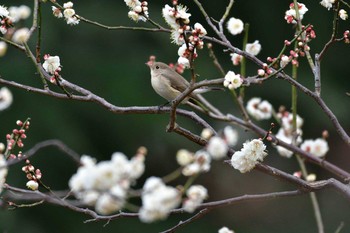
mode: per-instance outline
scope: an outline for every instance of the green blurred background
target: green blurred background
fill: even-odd
[[[131,157],[139,146],[146,146],[149,151],[146,161],[146,172],[138,182],[139,187],[148,176],[164,176],[176,168],[175,155],[177,150],[183,148],[195,151],[200,148],[182,137],[165,131],[168,120],[168,115],[115,115],[92,103],[62,100],[11,88],[14,96],[14,104],[8,109],[0,113],[2,142],[5,142],[5,135],[15,127],[16,120],[31,117],[31,127],[25,142],[25,151],[44,139],[59,139],[80,154],[88,154],[100,160],[108,160],[113,152],[120,151]],[[170,43],[169,34],[132,31],[110,31],[83,23],[76,26],[69,26],[61,19],[54,18],[51,13],[51,4],[47,3],[43,5],[42,44],[42,54],[60,55],[63,68],[61,74],[66,79],[94,92],[117,106],[153,106],[163,104],[164,100],[155,94],[151,87],[149,70],[144,64],[150,55],[156,55],[157,59],[167,63],[176,61],[178,47]],[[288,233],[317,231],[309,196],[304,196],[260,202],[244,203],[215,210],[177,232],[215,232],[224,225],[238,232],[281,232]],[[0,213],[0,232],[157,232],[169,228],[191,215],[171,216],[165,221],[149,224],[140,223],[138,219],[122,219],[113,221],[104,227],[104,222],[82,223],[90,217],[59,207],[43,205],[37,207],[12,210],[3,209]],[[259,40],[262,45],[262,50],[258,57],[264,60],[269,56],[277,56],[285,39],[292,39],[293,27],[284,22],[284,13],[288,8],[290,1],[282,0],[249,1],[237,0],[230,15],[250,24],[249,41]],[[254,171],[243,175],[221,162],[214,162],[212,170],[199,178],[197,183],[205,185],[209,191],[209,201],[249,194],[290,190],[294,187]],[[332,47],[322,63],[322,94],[326,102],[338,117],[343,126],[349,132],[349,97],[344,96],[350,89],[348,61],[349,46],[340,42]],[[348,171],[350,162],[348,149],[333,129],[330,121],[315,103],[305,95],[300,92],[298,113],[305,119],[303,139],[320,137],[322,130],[326,129],[330,132],[328,160]],[[43,172],[43,180],[54,190],[67,189],[67,182],[77,167],[63,154],[54,148],[48,148],[41,151],[30,161]],[[142,22],[135,23],[127,18],[128,9],[122,1],[87,0],[74,2],[75,11],[84,17],[109,25],[150,26]],[[40,81],[31,62],[24,54],[13,48],[9,48],[6,56],[0,59],[0,73],[3,78],[34,86],[41,87]],[[333,233],[341,222],[346,223],[343,232],[350,232],[350,203],[332,190],[326,190],[318,193],[326,231]],[[313,24],[318,37],[310,45],[312,54],[319,52],[330,37],[332,26],[332,13],[321,6],[318,1],[304,1],[309,10],[303,22]],[[262,85],[252,86],[246,90],[246,99],[258,96],[271,102],[276,109],[282,104],[290,108],[290,85],[280,80],[272,79]],[[280,157],[272,146],[268,145],[269,155],[266,159],[267,164],[291,173],[299,169],[295,160]],[[204,78],[220,78],[208,55],[208,50],[200,51],[196,64],[197,72]],[[206,97],[226,112],[238,113],[229,92],[216,93],[208,93]],[[228,1],[208,1],[201,1],[214,20],[220,18]],[[19,164],[10,168],[7,183],[24,188],[26,180]],[[165,25],[160,12],[165,3],[172,1],[149,1],[150,16],[155,21]],[[313,76],[305,61],[301,61],[299,76],[300,82],[313,89]],[[199,22],[208,29],[209,35],[214,35],[192,1],[182,1],[192,12],[191,23]],[[222,47],[214,45],[215,51],[226,70],[240,71],[231,65],[229,54],[222,52]],[[188,119],[179,117],[181,125],[199,134],[201,129]],[[313,165],[309,165],[310,171],[316,173],[319,179],[331,177],[328,173]],[[0,3],[6,6],[26,4],[32,8],[32,1],[7,0]],[[234,45],[241,47],[242,35],[228,36]],[[251,133],[240,130],[240,143],[255,136]],[[257,67],[249,62],[247,75],[255,75]],[[217,130],[222,129],[226,124],[209,120]],[[340,23],[340,31],[348,29],[349,21]],[[262,122],[260,126],[268,128],[270,122]],[[29,43],[34,49],[34,40]],[[25,23],[30,26],[30,19]]]

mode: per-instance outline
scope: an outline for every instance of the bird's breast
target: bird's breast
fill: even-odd
[[[151,83],[153,88],[156,92],[158,94],[164,98],[169,101],[174,100],[180,93],[180,92],[174,89],[171,85],[169,80],[165,78],[160,75],[152,75],[151,79]]]

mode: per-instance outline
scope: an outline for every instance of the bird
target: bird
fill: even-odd
[[[173,69],[166,64],[161,62],[148,62],[146,63],[149,67],[151,72],[151,84],[155,92],[169,102],[173,101],[175,99],[187,89],[190,85],[188,81],[182,76]],[[199,95],[201,93],[207,92],[216,88],[202,87],[197,89],[196,89],[185,98],[182,102],[187,104],[190,99],[195,100],[201,102]]]

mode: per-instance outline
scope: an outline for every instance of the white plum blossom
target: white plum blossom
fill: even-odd
[[[232,71],[227,71],[229,72],[225,75],[225,79],[223,85],[231,90],[239,88],[242,85],[243,81],[240,75],[238,74],[236,74]]]
[[[185,166],[182,170],[182,174],[185,176],[192,176],[202,172],[206,172],[210,170],[211,161],[211,157],[209,153],[208,152],[203,150],[200,150],[195,153],[193,162],[192,162]]]
[[[12,22],[14,23],[20,21],[18,20],[23,20],[27,19],[30,15],[31,14],[31,10],[28,6],[24,5],[22,5],[18,7],[17,6],[13,6],[9,7],[9,17],[10,17]]]
[[[60,61],[60,60],[59,56],[52,56],[48,55],[44,57],[45,61],[43,64],[43,69],[44,67],[45,71],[51,74],[53,74],[58,70],[59,70],[61,66]]]
[[[141,221],[148,223],[158,220],[165,219],[169,214],[171,210],[175,208],[180,204],[181,200],[181,194],[177,189],[170,186],[166,186],[161,180],[160,178],[150,177],[145,183],[141,198],[142,200],[142,206],[139,212],[139,217]],[[149,181],[150,178],[153,181]]]
[[[312,182],[316,181],[316,177],[317,178],[315,174],[311,173],[313,174],[309,174],[306,178],[306,181],[311,182]]]
[[[141,2],[138,0],[124,0],[124,1],[128,7],[133,9],[134,8],[137,6],[141,5]]]
[[[210,154],[212,158],[216,160],[221,159],[225,157],[228,151],[228,147],[224,139],[221,138],[217,136],[213,136],[215,137],[211,137],[209,141],[206,149],[209,154]]]
[[[305,140],[300,146],[301,149],[314,155],[318,157],[324,157],[327,152],[328,152],[329,148],[327,141],[321,138],[319,138],[315,140]]]
[[[282,128],[281,127],[276,135],[277,139],[286,143],[291,144],[293,138],[291,134],[286,133],[286,131]],[[276,146],[276,148],[279,154],[283,157],[290,158],[293,154],[293,152],[281,146]],[[299,136],[298,138],[300,138]]]
[[[198,31],[198,35],[201,37],[205,37],[203,36],[207,35],[207,32],[205,28],[199,23],[195,23],[194,25],[194,29],[197,33]]]
[[[242,21],[242,20],[232,17],[228,20],[227,24],[227,28],[229,32],[233,35],[235,35],[239,34],[243,31],[244,27],[244,25]]]
[[[124,205],[125,201],[124,202],[124,197],[115,197],[110,194],[106,193],[103,193],[103,194],[99,196],[95,204],[95,210],[100,214],[105,215],[109,215],[121,209]]]
[[[71,8],[68,8],[63,11],[63,14],[67,23],[67,24],[71,25],[75,25],[79,24],[80,20],[76,15],[75,10]]]
[[[81,162],[82,166],[78,168],[78,172],[73,175],[69,181],[69,186],[73,194],[83,203],[87,205],[94,206],[97,212],[104,215],[110,214],[119,210],[124,206],[127,197],[127,193],[132,183],[144,173],[144,154],[138,153],[132,158],[129,160],[123,153],[117,152],[112,155],[111,160],[96,163],[95,159],[89,156],[81,156]]]
[[[2,87],[0,90],[0,111],[1,111],[8,108],[12,103],[13,101],[13,96],[10,90],[6,87]]]
[[[170,7],[167,3],[162,10],[162,13],[163,17],[168,25],[173,29],[177,30],[180,26],[178,22],[177,22],[180,18],[184,24],[188,24],[190,22],[189,17],[192,15],[189,13],[187,13],[187,7],[182,5],[181,4],[177,5],[176,10],[174,7]]]
[[[287,23],[291,23],[296,24],[296,20],[297,14],[294,7],[294,3],[291,3],[289,7],[290,9],[285,12],[285,17],[284,17],[287,22]],[[302,20],[305,14],[308,10],[308,9],[304,4],[300,3],[298,3],[298,9],[300,20]]]
[[[176,157],[177,163],[181,166],[185,166],[189,164],[194,161],[194,157],[193,153],[185,149],[181,149],[177,152]]]
[[[27,28],[22,28],[17,30],[16,30],[14,34],[13,33],[12,41],[14,41],[16,43],[23,44],[21,43],[26,43],[28,40],[30,35],[29,33],[29,29]]]
[[[62,18],[63,16],[61,9],[58,8],[54,6],[52,6],[53,15],[58,18]]]
[[[348,19],[348,15],[346,11],[344,9],[340,9],[342,10],[339,10],[339,17],[343,20],[347,20]]]
[[[34,191],[38,189],[39,185],[37,181],[33,180],[29,180],[26,184],[26,186],[30,189]]]
[[[213,133],[212,129],[208,128],[204,128],[201,133],[201,137],[207,140],[208,140],[213,136],[214,132]]]
[[[204,186],[200,185],[192,185],[186,192],[186,194],[187,198],[183,201],[183,205],[182,206],[186,212],[193,213],[198,206],[204,202],[202,201],[208,197],[208,193],[207,189]]]
[[[238,132],[230,126],[226,126],[223,131],[224,135],[224,138],[228,146],[232,147],[236,145],[238,141]]]
[[[282,55],[280,61],[280,67],[285,67],[291,60],[288,56],[284,55]]]
[[[253,98],[252,98],[248,101],[246,109],[247,109],[247,112],[257,120],[263,120],[270,119],[272,115],[273,109],[272,105],[267,101],[265,100],[262,101],[261,98],[255,97]]]
[[[242,173],[248,172],[254,168],[257,163],[262,162],[264,158],[267,154],[265,151],[266,147],[262,141],[263,140],[255,139],[251,140],[253,141],[249,141],[243,144],[243,148],[239,151],[236,151],[232,156],[231,161],[231,165]]]
[[[182,65],[186,68],[189,68],[190,66],[190,62],[187,58],[183,57],[179,57],[177,61],[177,63]]]
[[[0,41],[0,57],[4,56],[5,55],[7,50],[7,46],[6,42],[2,41]]]
[[[223,227],[219,229],[218,233],[233,233],[235,232],[226,227]]]
[[[145,1],[141,2],[137,0],[124,0],[124,1],[129,8],[130,10],[128,13],[128,17],[134,21],[136,22],[141,21],[147,21],[147,18],[149,14],[148,11],[148,3]]]
[[[321,5],[329,10],[333,7],[333,5],[335,2],[335,0],[322,0],[320,3]]]
[[[63,4],[63,8],[67,9],[68,8],[73,8],[73,4],[70,0],[69,2]]]
[[[2,191],[3,185],[5,182],[8,171],[7,167],[5,167],[6,163],[6,159],[5,159],[4,155],[0,154],[0,167],[3,167],[1,168],[0,169],[0,194]]]
[[[261,50],[261,45],[258,40],[256,40],[252,43],[247,43],[245,49],[246,52],[250,54],[255,56],[258,55]]]
[[[7,8],[8,7],[6,7],[2,5],[0,5],[0,18],[5,18],[9,16],[9,12]]]
[[[243,56],[236,53],[231,53],[230,56],[231,56],[231,60],[234,66],[235,64],[235,66],[239,65],[243,58]]]
[[[293,114],[286,111],[286,112],[278,114],[278,119],[279,117],[281,123],[281,127],[276,135],[277,138],[282,141],[286,143],[291,144],[293,141]],[[301,128],[303,124],[303,119],[298,115],[296,115],[296,138],[295,142],[297,146],[298,145],[302,142],[302,136],[303,132]],[[286,149],[280,146],[276,146],[276,148],[280,155],[284,157],[289,158],[293,155],[293,152]]]
[[[282,128],[288,132],[289,133],[291,133],[293,128],[293,114],[288,112],[286,112],[281,116],[279,115],[280,120],[281,118],[281,124]],[[300,129],[301,131],[301,128],[303,125],[304,120],[298,115],[296,115],[296,129],[298,130]]]

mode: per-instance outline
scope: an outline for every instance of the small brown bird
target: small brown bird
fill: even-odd
[[[157,94],[164,98],[168,101],[172,101],[177,97],[189,87],[189,82],[178,73],[174,70],[164,63],[160,62],[150,62],[146,63],[149,67],[151,71],[151,83],[153,88]],[[215,88],[202,87],[204,88],[199,88],[193,91],[189,96],[191,98],[201,102],[199,98],[198,94],[202,93],[207,92]],[[187,103],[190,98],[185,98],[181,103]]]

